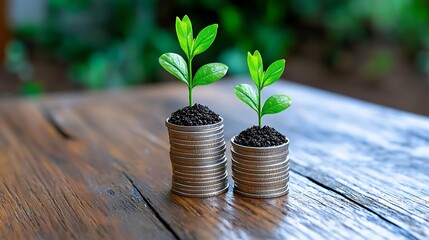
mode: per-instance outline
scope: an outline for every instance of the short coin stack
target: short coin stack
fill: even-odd
[[[289,140],[284,144],[278,146],[268,147],[249,147],[237,144],[234,141],[233,137],[231,141],[232,145],[231,149],[232,159],[232,169],[234,184],[234,192],[243,196],[255,198],[272,198],[279,197],[288,193],[289,170],[290,163],[288,153]]]
[[[170,148],[170,157],[172,164],[173,173],[172,180],[172,192],[182,196],[191,197],[208,197],[217,195],[227,191],[228,187],[227,169],[226,148],[224,139],[223,120],[216,124],[195,126],[182,126],[169,123],[167,118],[166,123],[169,132]]]

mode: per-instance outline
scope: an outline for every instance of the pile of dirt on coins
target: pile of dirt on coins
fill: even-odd
[[[214,124],[222,121],[218,114],[215,113],[206,106],[199,104],[195,104],[191,107],[188,106],[178,110],[176,112],[172,113],[170,117],[169,122],[173,124],[185,126],[194,126]]]
[[[245,146],[254,147],[264,147],[277,146],[286,143],[287,141],[286,137],[275,129],[267,126],[261,128],[258,126],[254,126],[243,131],[237,136],[235,137],[234,142],[241,145]]]

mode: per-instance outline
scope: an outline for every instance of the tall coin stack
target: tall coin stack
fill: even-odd
[[[169,132],[170,150],[170,157],[172,164],[173,175],[172,178],[172,192],[182,196],[191,197],[209,197],[217,195],[227,191],[228,187],[227,168],[226,147],[224,139],[223,119],[218,123],[209,125],[191,126],[182,126],[169,123],[167,118],[166,123]]]
[[[232,167],[232,171],[234,183],[234,192],[240,195],[253,198],[272,198],[279,197],[288,193],[289,191],[288,182],[290,177],[289,172],[290,160],[289,162],[288,152],[289,140],[284,144],[278,146],[268,147],[249,147],[237,144],[234,142],[234,138],[232,138],[231,143]]]

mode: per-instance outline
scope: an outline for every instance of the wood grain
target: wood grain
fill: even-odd
[[[175,237],[159,219],[144,198],[125,173],[121,172],[121,164],[95,143],[91,144],[77,141],[70,141],[59,135],[34,104],[18,101],[13,104],[7,103],[0,105],[0,239],[140,239],[144,236],[153,239],[174,239]]]
[[[274,117],[265,117],[265,122],[286,133],[292,141],[290,154],[293,160],[290,186],[291,192],[288,197],[271,200],[256,200],[238,197],[229,192],[219,197],[206,199],[182,198],[170,193],[171,169],[168,154],[167,134],[164,125],[164,120],[170,113],[186,104],[186,89],[179,85],[163,85],[119,92],[53,96],[43,100],[38,106],[60,135],[86,146],[96,145],[115,159],[120,170],[140,193],[160,221],[170,228],[176,237],[186,239],[252,238],[335,239],[402,239],[426,239],[429,235],[428,210],[428,179],[429,119],[293,84],[282,84],[265,94],[281,92],[289,93],[294,100],[294,105],[287,113]],[[225,133],[227,140],[256,121],[256,116],[231,95],[232,82],[216,83],[211,89],[203,88],[196,90],[196,101],[208,105],[225,119]]]
[[[294,140],[291,147],[294,170],[301,173],[316,182],[354,201],[394,225],[408,231],[415,238],[427,238],[429,234],[429,125],[428,118],[387,108],[345,97],[310,88],[304,88],[294,84],[283,84],[276,88],[272,88],[269,94],[284,92],[290,92],[295,102],[290,112],[281,119],[268,118],[267,123],[285,131],[289,138]],[[242,118],[230,122],[230,127],[238,127],[242,125]],[[232,117],[245,113],[237,109],[237,114]],[[234,103],[235,99],[227,100],[230,104]]]

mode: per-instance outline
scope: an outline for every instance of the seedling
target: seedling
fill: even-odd
[[[251,86],[247,84],[240,84],[234,87],[235,95],[242,101],[254,110],[255,110],[258,115],[258,122],[260,129],[262,126],[262,117],[267,114],[273,114],[278,113],[286,109],[290,106],[292,101],[290,97],[283,94],[273,95],[268,98],[262,106],[262,89],[276,82],[283,74],[285,66],[285,60],[283,59],[275,61],[268,67],[266,71],[263,70],[263,62],[259,51],[255,51],[253,55],[248,51],[247,61],[249,70],[251,77],[257,88],[257,91]]]
[[[199,32],[196,38],[193,37],[192,25],[189,17],[185,15],[181,21],[180,18],[176,17],[176,30],[177,36],[180,46],[186,55],[187,61],[184,60],[183,57],[175,53],[166,53],[160,56],[159,61],[160,65],[167,71],[174,76],[187,84],[189,92],[189,106],[193,106],[193,99],[192,92],[194,87],[198,86],[207,85],[219,80],[226,74],[228,67],[221,63],[211,63],[203,65],[202,67],[198,69],[194,76],[192,74],[192,61],[195,56],[204,52],[210,47],[216,38],[217,32],[218,24],[213,24],[206,27]]]

